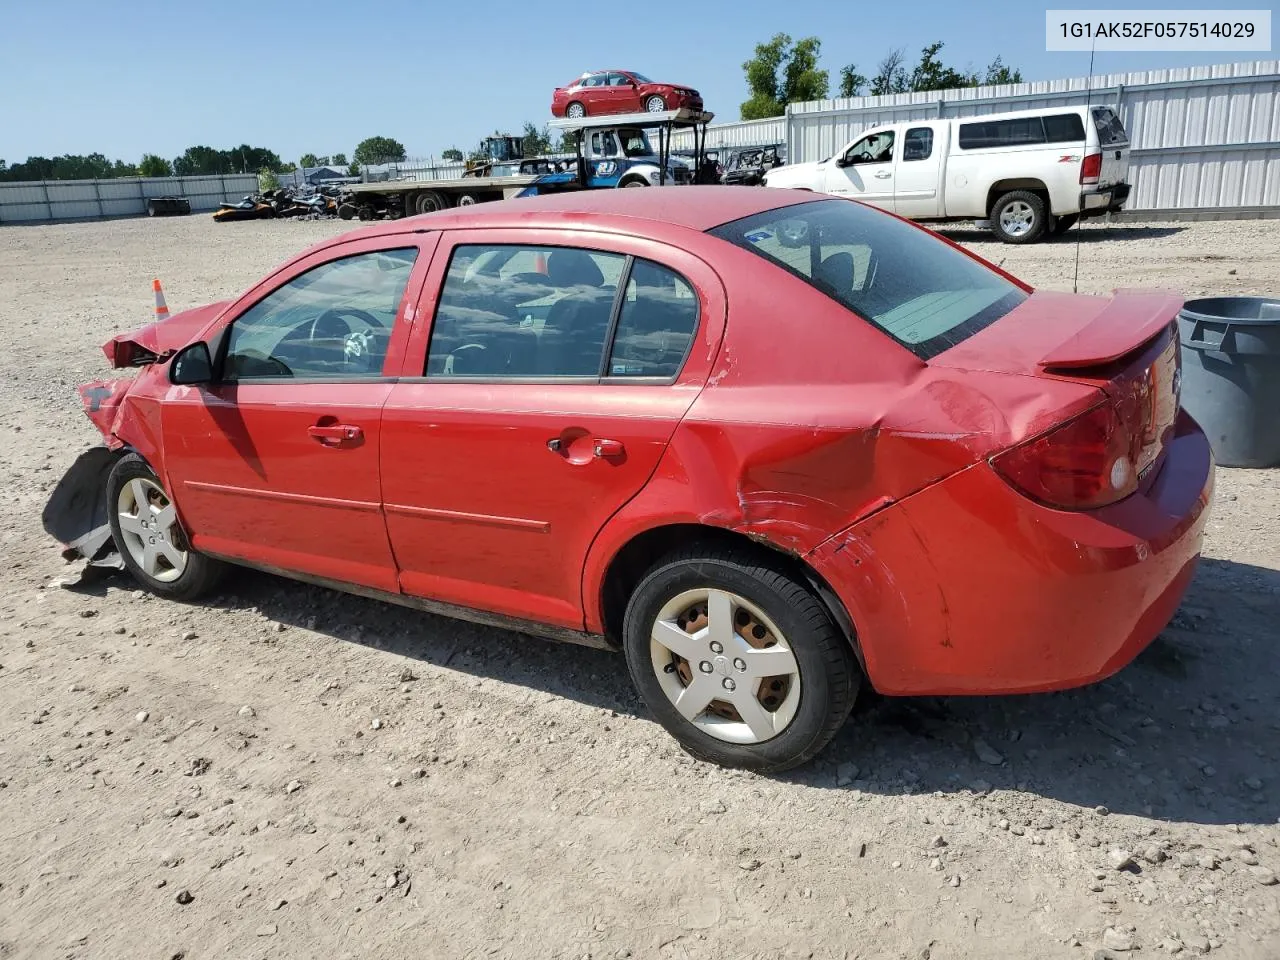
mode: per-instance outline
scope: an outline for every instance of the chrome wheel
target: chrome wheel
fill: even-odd
[[[566,116],[575,119],[584,117],[586,113],[584,106],[580,103],[570,103],[566,110]]]
[[[165,583],[176,581],[187,568],[189,557],[174,506],[159,485],[147,479],[134,477],[121,488],[117,498],[117,509],[122,548],[127,550],[134,563],[150,578]]]
[[[704,589],[681,592],[662,607],[651,629],[650,654],[652,668],[664,694],[683,718],[710,736],[729,743],[758,744],[781,734],[793,721],[800,703],[801,681],[797,659],[780,630],[758,607],[739,595],[722,590]]]
[[[646,108],[647,112],[662,112],[667,109],[664,99],[660,96],[655,95],[649,98],[646,102]]]
[[[1016,200],[1003,207],[1000,212],[999,219],[1002,230],[1009,236],[1017,237],[1025,235],[1031,231],[1035,224],[1036,214],[1032,207],[1024,201]]]

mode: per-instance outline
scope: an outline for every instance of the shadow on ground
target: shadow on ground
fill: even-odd
[[[1280,815],[1280,783],[1275,754],[1280,753],[1280,703],[1274,693],[1280,625],[1280,571],[1206,558],[1175,621],[1135,662],[1112,678],[1092,686],[1056,694],[1009,697],[885,698],[864,694],[848,724],[815,763],[784,776],[786,780],[824,789],[853,789],[882,794],[1015,789],[1074,804],[1175,821],[1211,824],[1275,822]],[[231,592],[210,604],[216,607],[256,607],[270,619],[460,672],[523,686],[619,713],[646,715],[619,654],[542,640],[435,616],[246,571],[231,580]],[[984,762],[974,746],[979,739],[1002,757],[999,764]],[[111,588],[132,589],[130,581],[112,575]]]
[[[1082,244],[1113,242],[1118,240],[1135,241],[1145,241],[1165,238],[1182,232],[1185,228],[1181,226],[1147,226],[1114,224],[1088,227],[1084,229],[1074,228],[1062,235],[1046,237],[1045,242],[1074,245],[1078,241]],[[1000,243],[991,232],[970,227],[937,227],[936,232],[955,242],[978,243],[985,242]]]

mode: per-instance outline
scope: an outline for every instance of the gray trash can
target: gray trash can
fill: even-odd
[[[1178,317],[1182,354],[1182,405],[1206,432],[1217,463],[1227,467],[1280,467],[1280,299],[1255,297],[1220,297],[1186,301]]]

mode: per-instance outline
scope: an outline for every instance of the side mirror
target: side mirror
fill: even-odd
[[[843,168],[852,165],[852,162],[847,153],[839,155],[835,159],[835,166]]]
[[[211,354],[208,345],[200,340],[185,347],[174,356],[170,364],[169,377],[171,383],[177,385],[191,385],[208,383],[213,380],[213,366]]]

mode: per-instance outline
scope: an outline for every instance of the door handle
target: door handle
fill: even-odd
[[[878,179],[887,179],[891,178],[892,174],[887,171],[881,171],[874,174],[874,177]]]
[[[622,456],[625,452],[625,447],[621,441],[609,439],[594,439],[592,448],[594,457],[599,458],[614,458]]]
[[[321,425],[317,424],[308,427],[308,434],[319,443],[328,446],[339,446],[345,443],[353,443],[362,439],[363,435],[362,427],[344,424],[331,424]]]

